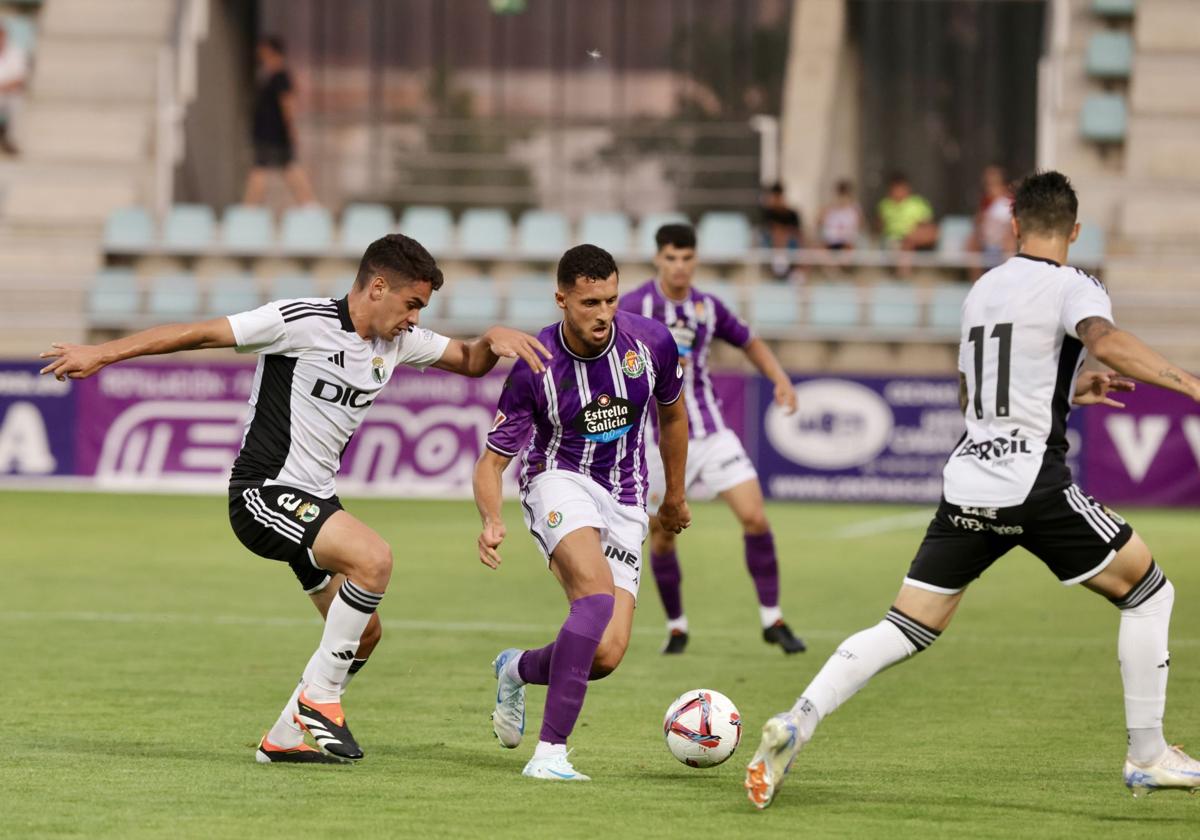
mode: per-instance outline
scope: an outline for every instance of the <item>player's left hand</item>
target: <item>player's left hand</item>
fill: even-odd
[[[776,384],[774,391],[774,402],[779,406],[785,410],[785,414],[790,415],[796,412],[798,403],[794,385],[788,380]]]
[[[506,535],[506,528],[502,521],[491,521],[486,523],[477,541],[477,545],[481,562],[490,568],[497,569],[502,561],[497,549]]]
[[[493,353],[504,358],[522,358],[535,373],[541,373],[546,369],[541,357],[547,360],[551,359],[551,352],[535,337],[509,327],[493,326],[483,336]]]
[[[89,377],[105,366],[102,354],[96,346],[53,343],[50,349],[39,354],[39,358],[53,360],[38,372],[42,374],[52,373],[60,382],[67,378],[80,379]]]
[[[667,532],[678,534],[691,525],[691,516],[689,507],[685,499],[680,499],[677,503],[666,500],[660,505],[657,515],[660,524]]]
[[[1079,374],[1077,379],[1073,404],[1081,406],[1101,404],[1119,408],[1126,408],[1125,404],[1109,397],[1109,393],[1114,391],[1131,392],[1135,390],[1136,384],[1133,380],[1121,377],[1112,372],[1087,371]]]

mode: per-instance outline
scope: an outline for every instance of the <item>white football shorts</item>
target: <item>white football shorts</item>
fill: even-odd
[[[685,492],[689,498],[709,498],[747,481],[758,478],[756,470],[735,433],[727,428],[703,438],[690,440],[685,475]],[[648,506],[651,513],[656,513],[665,489],[665,475],[658,447],[647,445],[647,465],[649,476]]]

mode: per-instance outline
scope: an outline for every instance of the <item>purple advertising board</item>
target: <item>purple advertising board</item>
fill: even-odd
[[[76,424],[76,400],[78,383],[70,381],[60,382],[51,377],[39,376],[40,363],[0,363],[0,476],[48,477],[77,475],[74,439]]]

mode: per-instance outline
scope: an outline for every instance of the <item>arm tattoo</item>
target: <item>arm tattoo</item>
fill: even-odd
[[[1180,386],[1183,386],[1183,380],[1176,371],[1170,368],[1160,371],[1159,376],[1164,379]]]
[[[1080,339],[1085,345],[1098,340],[1103,337],[1117,331],[1115,325],[1103,317],[1093,316],[1084,319],[1077,324],[1077,333]]]

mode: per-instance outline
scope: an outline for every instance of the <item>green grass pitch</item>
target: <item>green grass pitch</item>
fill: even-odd
[[[4,604],[0,609],[4,720],[0,738],[0,835],[15,837],[650,837],[1179,838],[1200,836],[1200,798],[1171,793],[1134,801],[1120,783],[1124,738],[1114,608],[1079,587],[1065,591],[1037,561],[1020,551],[1002,560],[968,594],[953,626],[930,651],[882,675],[822,726],[770,811],[754,812],[740,786],[763,719],[788,706],[844,635],[881,619],[923,531],[920,516],[900,507],[776,505],[770,511],[782,557],[784,609],[811,652],[789,659],[760,641],[752,589],[742,564],[740,536],[728,511],[709,503],[694,506],[695,525],[680,542],[692,643],[685,657],[661,657],[662,613],[647,570],[631,649],[618,672],[591,687],[572,745],[577,766],[596,780],[583,786],[540,783],[518,775],[536,739],[545,689],[530,688],[527,742],[512,752],[498,748],[487,720],[495,686],[488,665],[499,648],[547,643],[565,615],[565,601],[510,506],[504,567],[491,573],[475,559],[477,519],[470,503],[351,500],[349,508],[391,541],[399,564],[383,607],[385,641],[346,696],[346,708],[368,759],[355,767],[284,767],[255,765],[252,749],[289,693],[320,633],[315,612],[284,566],[248,554],[231,534],[223,498],[1,493]],[[1126,511],[1176,585],[1167,738],[1200,746],[1200,583],[1195,512]],[[742,747],[726,765],[702,772],[674,762],[662,743],[661,720],[667,704],[682,691],[703,685],[731,695],[747,722]]]

